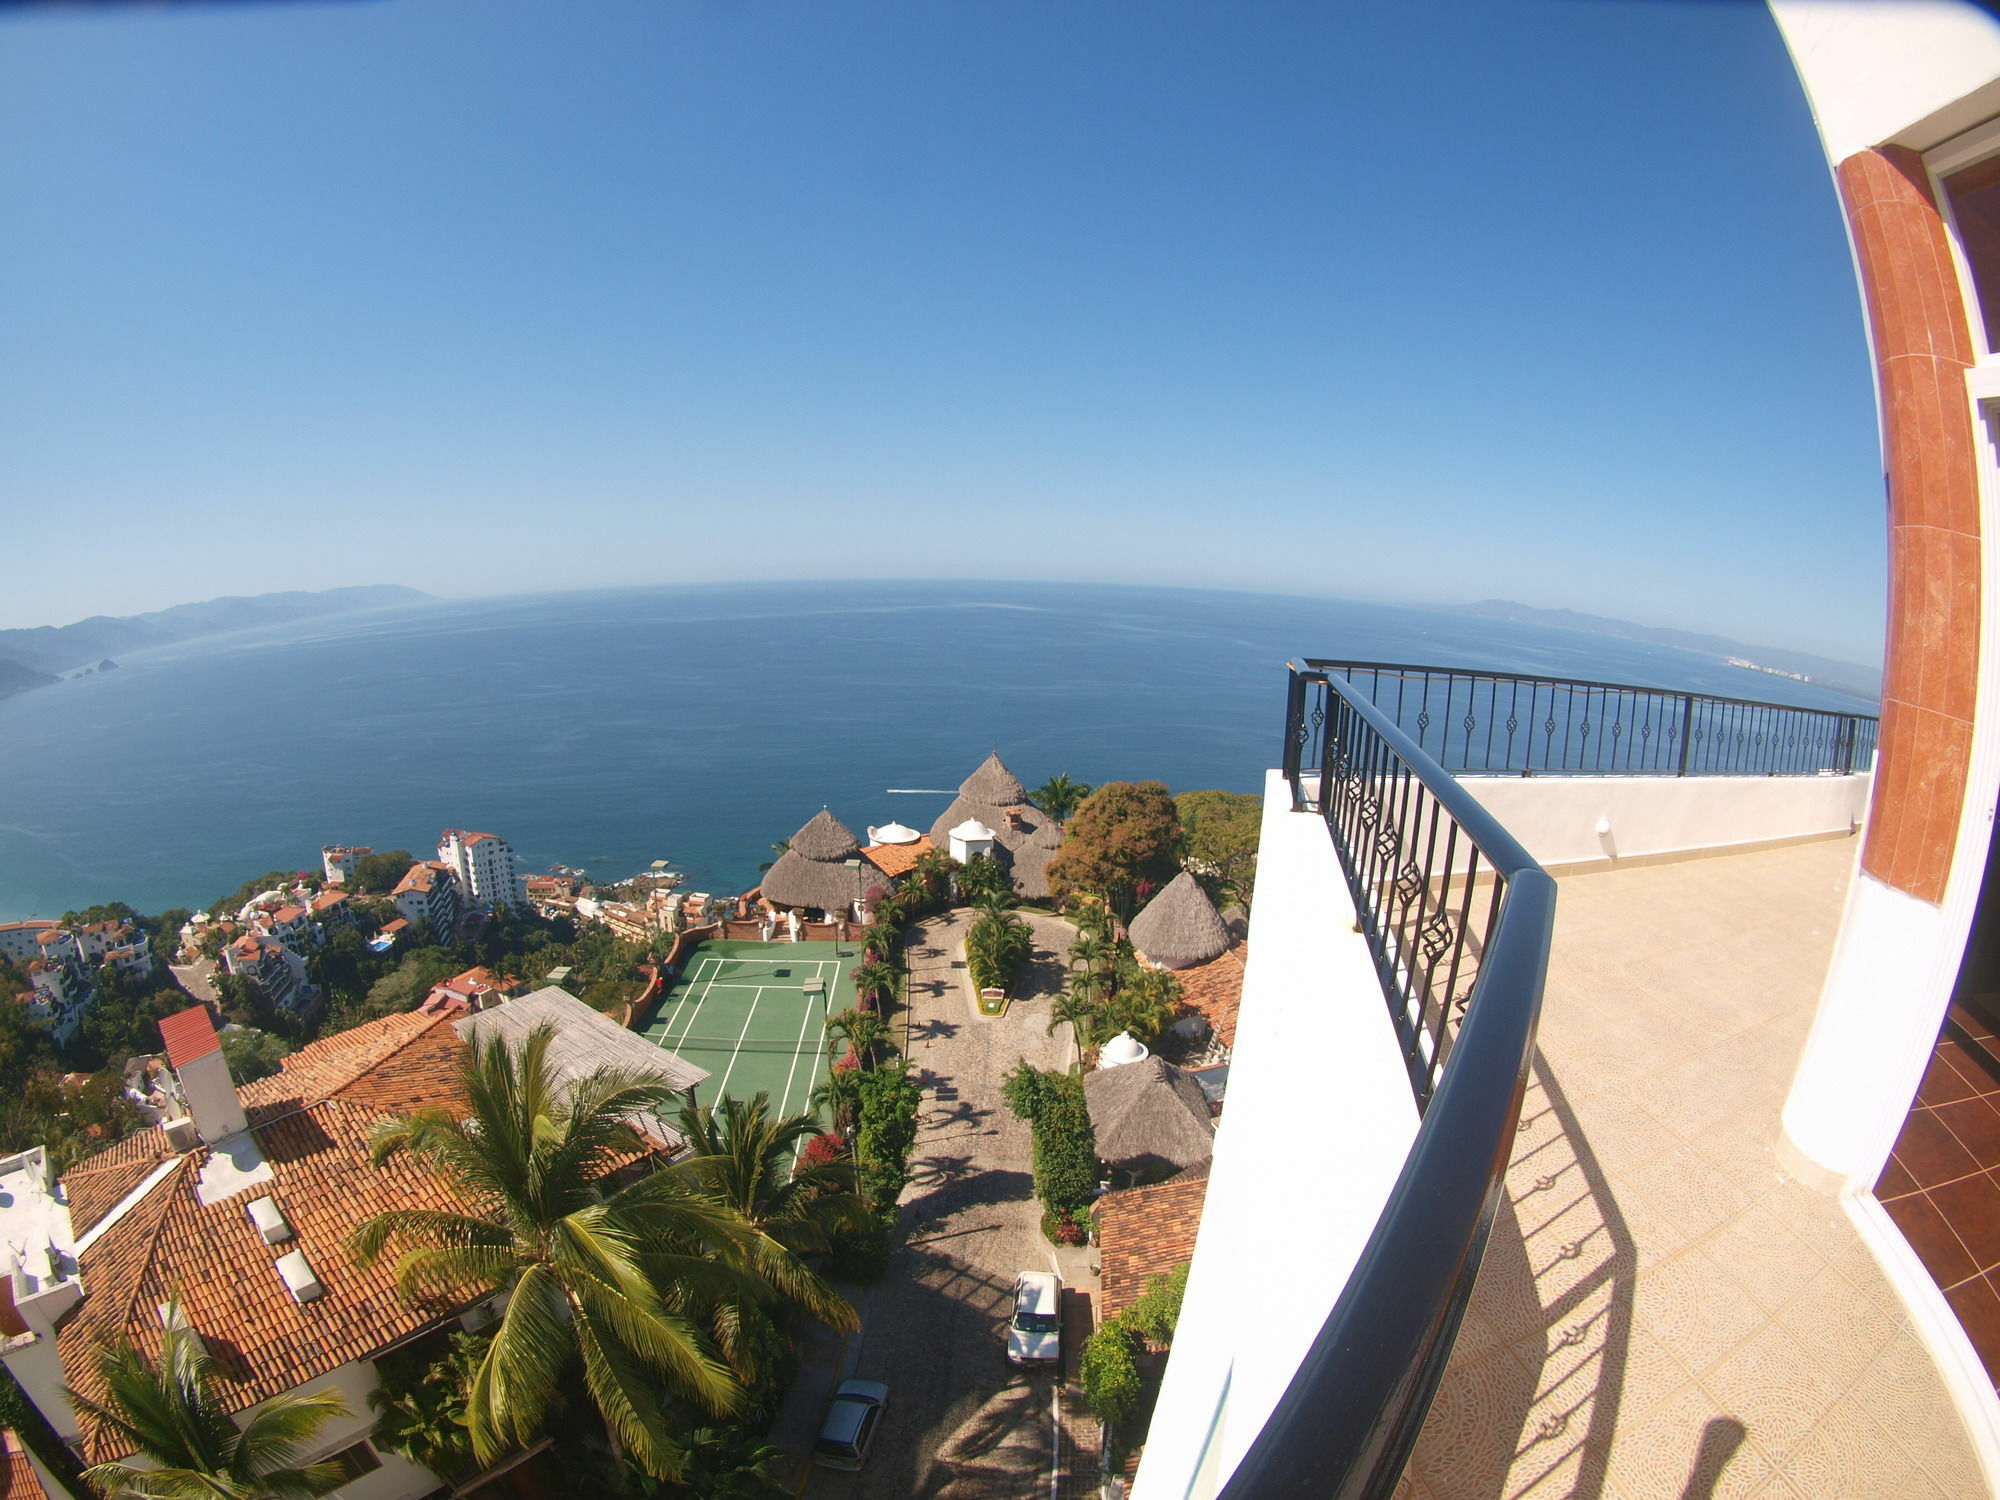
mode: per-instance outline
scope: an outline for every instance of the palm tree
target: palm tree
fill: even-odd
[[[681,1129],[698,1154],[688,1167],[700,1176],[707,1190],[735,1209],[753,1227],[793,1252],[826,1250],[835,1231],[852,1222],[865,1221],[865,1207],[857,1195],[852,1161],[834,1160],[808,1166],[797,1160],[802,1144],[820,1132],[819,1120],[810,1112],[774,1117],[767,1092],[760,1091],[747,1101],[726,1096],[719,1107],[687,1106],[679,1114]]]
[[[1053,1035],[1057,1025],[1068,1023],[1072,1028],[1074,1039],[1080,1053],[1095,1040],[1095,1025],[1098,1015],[1097,1005],[1086,991],[1076,986],[1055,996],[1051,1006],[1051,1015],[1046,1034]]]
[[[773,1240],[753,1228],[684,1163],[656,1170],[623,1187],[606,1191],[606,1173],[629,1158],[637,1139],[628,1121],[636,1113],[659,1114],[677,1097],[658,1078],[633,1070],[601,1068],[559,1090],[546,1054],[555,1031],[545,1024],[514,1046],[499,1037],[475,1040],[459,1079],[470,1117],[440,1107],[381,1122],[371,1134],[371,1153],[377,1164],[404,1150],[448,1180],[477,1213],[403,1209],[376,1215],[353,1231],[348,1246],[364,1266],[400,1244],[394,1280],[404,1298],[466,1300],[507,1293],[505,1311],[470,1384],[467,1418],[475,1453],[484,1464],[535,1440],[580,1362],[582,1379],[613,1440],[656,1478],[677,1473],[681,1454],[662,1414],[662,1385],[711,1413],[732,1412],[744,1399],[738,1376],[714,1346],[710,1317],[717,1307],[790,1298],[842,1329],[853,1326],[853,1311]]]
[[[864,962],[856,966],[850,975],[858,998],[871,1005],[879,1005],[885,997],[893,993],[899,970],[893,965],[884,961],[875,960]]]
[[[1068,956],[1069,967],[1073,970],[1079,968],[1091,970],[1104,961],[1108,954],[1108,949],[1103,939],[1084,932],[1071,943]]]
[[[861,1067],[845,1068],[837,1066],[828,1072],[824,1081],[813,1089],[808,1098],[808,1105],[815,1111],[825,1111],[832,1131],[850,1139],[856,1126],[861,1099]]]
[[[1072,898],[1067,908],[1069,919],[1082,935],[1100,940],[1108,940],[1110,929],[1110,919],[1106,907],[1091,898],[1079,896]]]
[[[96,1368],[106,1390],[102,1401],[69,1391],[73,1403],[159,1467],[137,1468],[125,1463],[101,1463],[86,1470],[83,1478],[110,1497],[171,1497],[175,1500],[291,1500],[323,1494],[341,1481],[340,1466],[328,1463],[299,1466],[295,1462],[327,1422],[348,1414],[338,1391],[290,1392],[264,1403],[241,1429],[206,1386],[213,1363],[175,1301],[165,1309],[166,1329],[157,1363],[126,1342],[97,1351]]]
[[[826,1019],[824,1023],[827,1033],[844,1039],[853,1049],[862,1068],[875,1066],[877,1049],[886,1044],[889,1036],[889,1026],[879,1013],[851,1008]]]
[[[699,1428],[686,1438],[684,1471],[680,1480],[670,1485],[664,1494],[696,1500],[789,1500],[795,1489],[783,1475],[788,1459],[783,1450],[762,1440],[755,1432],[737,1428]]]
[[[1092,790],[1090,785],[1075,781],[1066,773],[1058,773],[1029,794],[1030,801],[1059,823],[1066,822]]]

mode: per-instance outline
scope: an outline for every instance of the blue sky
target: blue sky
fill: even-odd
[[[0,30],[0,511],[40,526],[0,592],[0,626],[52,623],[224,594],[394,580],[446,595],[764,577],[1018,577],[1179,583],[1426,603],[1503,596],[1870,660],[1880,652],[1884,530],[1874,410],[1856,293],[1833,191],[1783,46],[1761,6],[1690,3],[1112,3],[387,0],[369,3],[9,12]]]

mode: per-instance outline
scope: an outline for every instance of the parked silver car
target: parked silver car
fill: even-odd
[[[880,1382],[851,1379],[840,1384],[829,1407],[814,1448],[814,1461],[817,1465],[842,1470],[859,1470],[865,1462],[870,1444],[888,1399],[888,1386]]]

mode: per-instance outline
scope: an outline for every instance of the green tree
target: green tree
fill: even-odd
[[[1075,781],[1066,773],[1058,773],[1028,795],[1032,803],[1059,823],[1066,823],[1093,789],[1088,784]]]
[[[378,1214],[355,1230],[348,1245],[364,1265],[401,1246],[395,1268],[398,1291],[412,1301],[507,1295],[505,1310],[471,1383],[467,1418],[474,1451],[483,1464],[534,1440],[549,1420],[576,1366],[608,1432],[649,1473],[662,1479],[675,1473],[680,1456],[661,1406],[662,1385],[703,1410],[725,1414],[743,1404],[743,1388],[705,1327],[715,1309],[744,1301],[796,1300],[839,1329],[853,1328],[853,1311],[778,1244],[705,1189],[700,1171],[678,1163],[607,1191],[606,1174],[628,1156],[636,1140],[627,1119],[669,1107],[674,1094],[651,1074],[605,1067],[558,1089],[547,1056],[555,1030],[542,1025],[513,1047],[500,1037],[474,1041],[459,1080],[470,1118],[437,1107],[379,1124],[370,1140],[377,1163],[405,1150],[452,1183],[463,1201],[491,1206],[484,1214],[409,1209]]]
[[[1142,1392],[1132,1337],[1116,1319],[1093,1331],[1084,1344],[1079,1361],[1079,1378],[1085,1403],[1103,1422],[1114,1426],[1131,1414]]]
[[[1064,841],[1046,867],[1051,891],[1059,903],[1073,893],[1101,895],[1121,908],[1170,880],[1179,868],[1182,833],[1172,797],[1163,783],[1151,780],[1140,782],[1111,782],[1095,788],[1066,826]]]
[[[1089,1119],[1081,1077],[1070,1073],[1038,1070],[1024,1060],[1003,1079],[1002,1094],[1013,1113],[1031,1125],[1034,1188],[1045,1209],[1062,1222],[1076,1222],[1092,1200],[1097,1184],[1094,1133]]]
[[[907,1161],[916,1136],[916,1114],[921,1102],[921,1091],[915,1079],[909,1077],[907,1061],[857,1073],[858,1101],[854,1153],[864,1194],[877,1212],[892,1213],[908,1178]]]
[[[391,892],[417,861],[408,850],[392,850],[361,856],[341,887],[352,894],[385,894]]]
[[[1055,997],[1051,1007],[1051,1018],[1047,1026],[1047,1035],[1053,1035],[1058,1025],[1070,1024],[1079,1054],[1097,1042],[1098,1007],[1087,992],[1074,985]]]
[[[747,1223],[786,1249],[798,1253],[825,1250],[838,1230],[864,1216],[855,1168],[849,1159],[804,1163],[799,1149],[821,1130],[817,1118],[808,1111],[779,1118],[771,1113],[768,1093],[760,1091],[747,1101],[726,1096],[719,1107],[687,1106],[678,1115],[682,1131],[697,1153],[688,1166],[706,1191],[731,1206]]]
[[[1033,952],[1033,932],[1019,917],[997,905],[988,905],[966,934],[965,948],[970,976],[975,989],[997,988],[1005,990],[1011,987]]]
[[[1179,794],[1173,799],[1184,833],[1184,860],[1218,904],[1241,903],[1247,910],[1252,896],[1263,809],[1260,796],[1217,790],[1199,790]]]
[[[94,1465],[83,1476],[107,1496],[173,1497],[182,1500],[287,1500],[324,1494],[339,1482],[340,1471],[332,1464],[296,1465],[327,1422],[348,1413],[338,1392],[286,1393],[263,1404],[241,1429],[207,1387],[213,1363],[174,1303],[170,1303],[157,1362],[127,1343],[100,1349],[94,1358],[106,1391],[102,1402],[70,1390],[72,1402],[157,1466],[143,1468],[120,1462]]]
[[[1011,880],[1006,870],[991,854],[974,854],[956,868],[955,883],[958,899],[963,905],[980,906],[995,899],[1011,902],[1013,893]]]
[[[887,1021],[877,1012],[861,1010],[857,1007],[847,1009],[826,1019],[824,1026],[829,1035],[843,1039],[853,1050],[861,1069],[872,1069],[878,1061],[881,1049],[888,1043],[889,1029]]]
[[[221,1049],[233,1080],[239,1086],[271,1076],[280,1071],[282,1060],[294,1050],[289,1043],[272,1033],[249,1027],[227,1027],[220,1034]]]
[[[885,961],[865,961],[854,968],[850,975],[857,996],[864,1004],[878,1008],[884,1005],[893,995],[899,971],[895,966]]]
[[[368,1398],[378,1417],[372,1435],[377,1445],[389,1449],[451,1481],[466,1478],[477,1468],[469,1431],[469,1390],[486,1342],[482,1337],[456,1331],[451,1334],[445,1356],[430,1362],[400,1350],[375,1361],[380,1383]]]
[[[342,1012],[342,1018],[348,1026],[415,1008],[437,984],[467,968],[458,955],[444,947],[424,946],[413,949],[400,960],[395,968],[374,982],[358,1006]]]
[[[787,1500],[795,1491],[784,1475],[789,1457],[754,1430],[737,1424],[723,1427],[703,1427],[689,1434],[685,1441],[681,1479],[664,1484],[660,1493],[671,1500]]]
[[[1174,974],[1161,970],[1139,968],[1121,979],[1117,988],[1099,1007],[1098,1023],[1101,1036],[1114,1036],[1121,1031],[1130,1033],[1137,1040],[1150,1045],[1172,1024],[1180,996],[1179,983]]]

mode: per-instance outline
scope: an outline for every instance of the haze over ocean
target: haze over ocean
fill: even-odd
[[[427,854],[445,826],[485,829],[510,838],[529,873],[559,861],[620,879],[663,857],[688,874],[690,889],[733,894],[756,882],[758,863],[824,804],[858,833],[894,818],[925,830],[949,796],[887,794],[887,787],[952,789],[994,748],[1030,787],[1060,771],[1089,782],[1157,777],[1176,789],[1256,790],[1279,752],[1286,659],[1311,655],[1539,672],[1852,709],[1855,700],[1676,649],[1484,618],[1299,597],[1070,584],[900,583],[718,585],[451,602],[194,642],[121,658],[120,669],[0,700],[0,921],[121,899],[146,912],[204,905],[264,870],[315,868],[322,844],[366,844]]]

